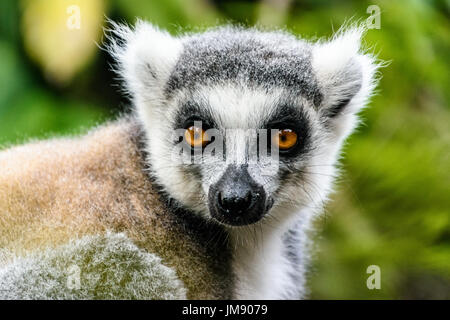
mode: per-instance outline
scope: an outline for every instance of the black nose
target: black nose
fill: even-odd
[[[261,219],[264,214],[271,207],[266,205],[266,195],[263,187],[259,184],[255,182],[249,174],[246,165],[236,166],[238,165],[230,165],[218,182],[210,187],[209,196],[209,207],[212,216],[223,223],[237,226],[254,223]]]
[[[245,194],[237,194],[233,192],[218,192],[218,206],[220,210],[224,211],[229,214],[242,214],[252,206],[252,194],[251,190],[247,190]]]

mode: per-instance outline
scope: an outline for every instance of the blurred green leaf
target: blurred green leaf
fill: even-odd
[[[19,96],[11,102],[8,109],[4,110],[0,117],[0,145],[21,143],[32,138],[45,138],[57,134],[73,134],[79,132],[84,128],[88,128],[104,120],[105,116],[101,109],[94,105],[90,105],[84,102],[72,101],[67,101],[60,99],[54,97],[44,90],[38,89],[32,89],[24,95]]]

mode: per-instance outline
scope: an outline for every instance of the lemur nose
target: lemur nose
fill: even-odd
[[[252,193],[250,189],[244,194],[239,195],[232,193],[228,192],[219,192],[218,197],[218,204],[222,210],[228,213],[238,214],[242,214],[252,206]]]
[[[248,171],[246,165],[229,165],[218,182],[210,187],[208,198],[210,213],[214,218],[223,223],[236,226],[250,224],[259,221],[269,208],[266,202],[266,194],[263,186],[253,180]]]

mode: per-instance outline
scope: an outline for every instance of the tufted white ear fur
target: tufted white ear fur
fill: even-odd
[[[319,42],[314,45],[312,55],[312,65],[320,86],[323,93],[323,98],[319,107],[319,111],[326,121],[333,123],[335,128],[341,136],[345,136],[351,132],[356,124],[356,113],[363,108],[372,94],[376,84],[376,72],[379,66],[374,56],[363,52],[361,48],[361,39],[365,31],[364,27],[358,27],[338,32],[330,41],[324,42]]]
[[[110,21],[111,29],[106,30],[109,43],[106,48],[114,58],[117,64],[116,69],[117,73],[122,77],[126,86],[126,90],[131,94],[133,98],[138,100],[142,99],[148,102],[156,103],[160,101],[163,88],[182,50],[182,44],[180,39],[172,36],[166,31],[161,30],[149,23],[141,20],[138,20],[134,28]]]

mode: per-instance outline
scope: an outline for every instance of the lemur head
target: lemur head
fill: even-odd
[[[319,208],[329,194],[341,145],[357,123],[356,113],[366,104],[375,84],[374,76],[377,67],[373,57],[360,50],[361,27],[341,32],[329,41],[311,43],[284,32],[266,32],[229,26],[212,29],[202,33],[175,37],[145,22],[138,21],[134,29],[114,24],[113,32],[116,36],[109,48],[118,62],[118,68],[133,99],[137,114],[145,129],[148,142],[148,157],[153,175],[166,192],[184,206],[197,213],[227,225],[236,226],[251,224],[260,221],[284,222],[304,208]]]

